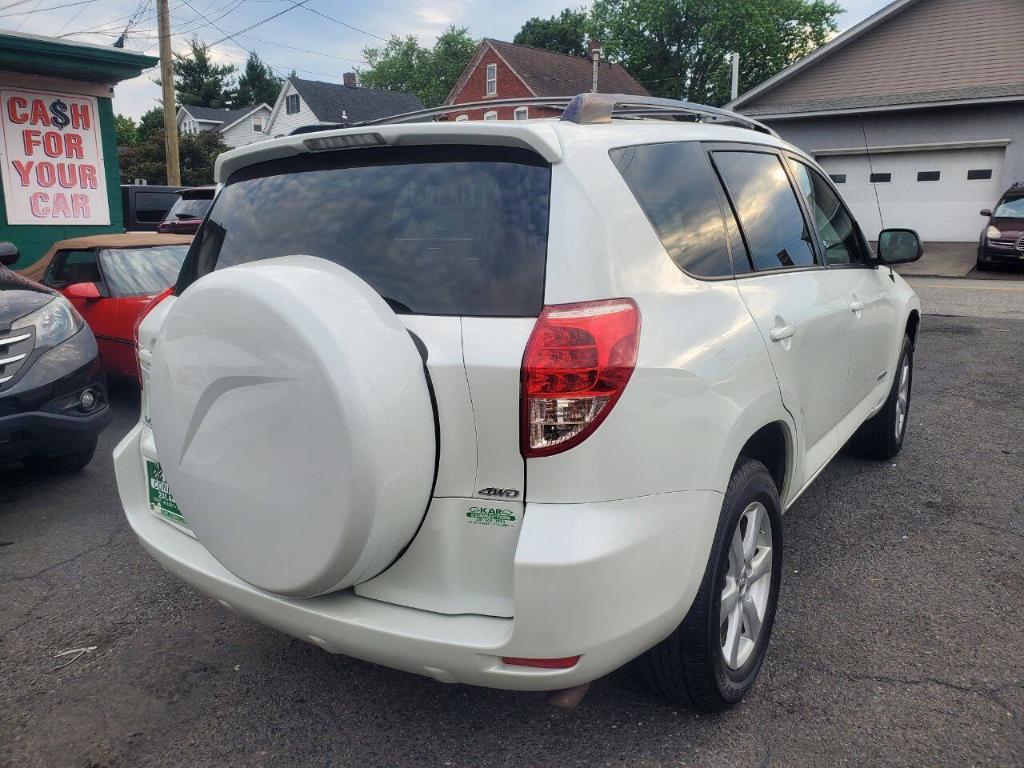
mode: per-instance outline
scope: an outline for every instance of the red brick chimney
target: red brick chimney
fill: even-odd
[[[347,72],[343,74],[343,80],[344,86],[349,88],[353,88],[357,87],[356,75],[352,72]]]

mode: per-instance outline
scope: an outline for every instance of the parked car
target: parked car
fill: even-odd
[[[133,331],[141,312],[154,296],[169,287],[175,280],[191,241],[191,236],[150,233],[113,233],[57,241],[42,258],[25,273],[64,294],[90,326],[98,341],[104,370],[109,376],[138,378],[138,365],[134,347]]]
[[[1015,184],[1004,193],[994,209],[984,209],[979,213],[988,218],[988,224],[981,234],[977,258],[977,268],[982,271],[991,269],[994,265],[1002,263],[1024,263],[1024,181]]]
[[[98,436],[112,419],[95,337],[70,302],[55,292],[8,269],[18,260],[18,249],[7,241],[0,245],[0,465],[22,461],[54,473],[74,472],[86,466],[94,455]]]
[[[920,239],[909,229],[881,232],[877,258],[832,183],[811,157],[746,117],[676,102],[588,93],[574,98],[560,120],[381,124],[280,138],[224,155],[217,161],[221,189],[190,251],[174,289],[145,315],[137,334],[145,403],[142,419],[114,451],[118,484],[129,522],[146,549],[173,573],[243,614],[326,649],[451,682],[520,690],[577,688],[634,659],[651,685],[670,699],[712,711],[735,704],[751,688],[762,664],[776,612],[783,564],[783,514],[848,440],[867,457],[892,459],[906,435],[920,307],[914,292],[888,265],[920,258]],[[623,102],[726,121],[733,125],[615,118]]]
[[[160,225],[158,231],[166,233],[185,234],[195,234],[208,210],[214,197],[215,187],[209,186],[182,190],[178,199],[167,213]]]
[[[124,227],[126,231],[156,231],[170,209],[178,199],[179,193],[184,187],[151,185],[122,185],[121,190]]]

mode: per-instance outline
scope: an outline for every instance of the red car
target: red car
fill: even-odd
[[[64,294],[89,324],[98,343],[104,371],[111,376],[139,377],[133,335],[136,320],[151,298],[174,283],[192,237],[148,232],[119,233],[75,238],[56,242],[42,259],[23,273]]]
[[[167,213],[159,225],[158,231],[164,233],[187,234],[195,234],[212,203],[215,187],[210,186],[185,189],[179,193],[179,197]]]

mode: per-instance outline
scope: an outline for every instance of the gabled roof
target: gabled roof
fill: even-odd
[[[319,122],[331,123],[353,122],[376,119],[423,109],[423,103],[414,94],[378,89],[347,86],[340,84],[291,77],[290,82]]]
[[[572,96],[592,90],[593,64],[590,59],[492,39],[486,38],[480,42],[477,50],[446,99],[446,104],[451,104],[468,80],[472,72],[478,65],[485,51],[494,50],[536,96]],[[620,65],[600,60],[598,79],[598,91],[605,93],[621,93],[633,95],[649,95],[647,90],[639,83]]]
[[[233,123],[259,107],[248,106],[233,110],[185,105],[181,105],[180,110],[184,112],[187,111],[189,115],[197,121],[218,123],[219,124],[228,124]]]
[[[766,119],[781,119],[849,112],[908,110],[917,108],[1018,101],[1024,96],[1024,59],[1018,42],[1024,34],[1024,2],[1017,0],[925,0],[896,0],[786,69],[727,104],[726,108]],[[993,35],[993,23],[1001,32]]]
[[[920,0],[895,0],[836,37],[810,54],[726,104],[723,108],[735,111],[748,101],[798,74],[810,65],[852,42],[868,31],[879,25],[908,6]]]

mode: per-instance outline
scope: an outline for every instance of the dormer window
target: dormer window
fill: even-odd
[[[286,114],[297,114],[300,110],[299,94],[291,94],[286,97]]]
[[[486,95],[491,96],[496,94],[496,63],[491,63],[486,65]]]

